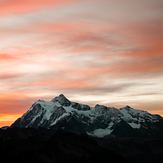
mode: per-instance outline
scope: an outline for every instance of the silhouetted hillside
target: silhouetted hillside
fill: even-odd
[[[45,130],[23,129],[8,129],[5,131],[0,130],[0,146],[1,160],[6,163],[12,162],[21,163],[63,163],[67,162],[76,163],[83,163],[106,162],[126,162],[124,158],[115,152],[98,145],[96,141],[84,135],[77,135],[69,133],[59,132],[53,134],[52,132]]]
[[[149,139],[141,138],[127,138],[123,137],[119,138],[98,138],[90,137],[87,135],[79,135],[65,132],[61,131],[54,132],[54,130],[36,129],[19,129],[9,128],[5,130],[0,130],[0,148],[1,158],[2,162],[7,163],[15,162],[18,163],[62,163],[69,162],[74,163],[78,162],[85,163],[106,162],[110,163],[114,162],[129,163],[146,163],[144,162],[153,163],[159,163],[163,162],[163,138],[147,138]]]

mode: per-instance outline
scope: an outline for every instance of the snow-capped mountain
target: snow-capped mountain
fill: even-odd
[[[128,136],[137,134],[141,133],[146,134],[151,134],[158,131],[158,127],[163,126],[163,119],[161,116],[148,113],[149,112],[134,109],[128,106],[118,109],[97,104],[95,107],[90,107],[90,106],[69,101],[65,96],[61,94],[50,101],[39,100],[33,104],[29,110],[20,118],[15,121],[10,127],[25,128],[43,128],[57,130],[63,130],[75,133],[79,133],[86,134],[97,137],[114,136],[120,135],[121,136]]]

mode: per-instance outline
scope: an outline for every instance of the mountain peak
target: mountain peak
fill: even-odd
[[[124,110],[122,109],[127,110],[133,110],[133,108],[128,105],[127,105],[124,107],[120,108],[120,110]]]
[[[131,130],[135,133],[135,130],[139,130],[141,135],[141,133],[144,128],[146,133],[146,127],[153,130],[158,127],[163,125],[163,118],[160,116],[153,115],[145,111],[135,109],[128,106],[119,109],[106,107],[107,106],[97,104],[94,109],[87,105],[74,102],[69,100],[62,94],[54,98],[50,101],[46,101],[40,100],[34,104],[32,106],[22,117],[18,119],[13,123],[11,127],[26,128],[42,128],[58,130],[59,129],[76,133],[83,133],[97,137],[101,137],[113,135],[122,134],[120,132],[127,132]],[[119,132],[119,127],[123,129]]]
[[[56,97],[51,100],[53,102],[58,102],[62,105],[64,106],[68,106],[72,103],[62,94],[60,94],[60,95]]]
[[[103,105],[96,104],[95,107],[95,109],[107,109],[107,107]]]
[[[127,105],[123,108],[128,109],[133,109],[128,105]]]

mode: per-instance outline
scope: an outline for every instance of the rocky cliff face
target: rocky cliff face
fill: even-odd
[[[10,127],[19,128],[43,128],[57,130],[63,130],[71,132],[80,134],[81,133],[86,134],[97,137],[116,136],[126,136],[145,135],[162,134],[163,128],[163,118],[160,116],[151,114],[145,111],[135,109],[128,106],[119,109],[111,107],[107,107],[102,105],[97,105],[92,108],[90,106],[70,101],[65,96],[61,94],[50,101],[39,100],[33,104],[29,110],[21,117],[14,122]]]

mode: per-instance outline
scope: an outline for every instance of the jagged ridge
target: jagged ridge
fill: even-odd
[[[75,133],[80,133],[87,134],[93,136],[99,137],[110,136],[127,136],[137,134],[139,129],[140,133],[145,133],[152,134],[151,130],[152,131],[158,127],[161,122],[162,125],[163,119],[161,116],[151,114],[145,111],[139,110],[134,109],[129,106],[124,107],[119,109],[111,107],[107,107],[102,105],[97,105],[91,108],[90,106],[70,101],[62,94],[48,101],[39,100],[33,104],[31,108],[20,118],[13,123],[10,127],[27,128],[41,128],[52,129],[56,130],[60,129]]]

